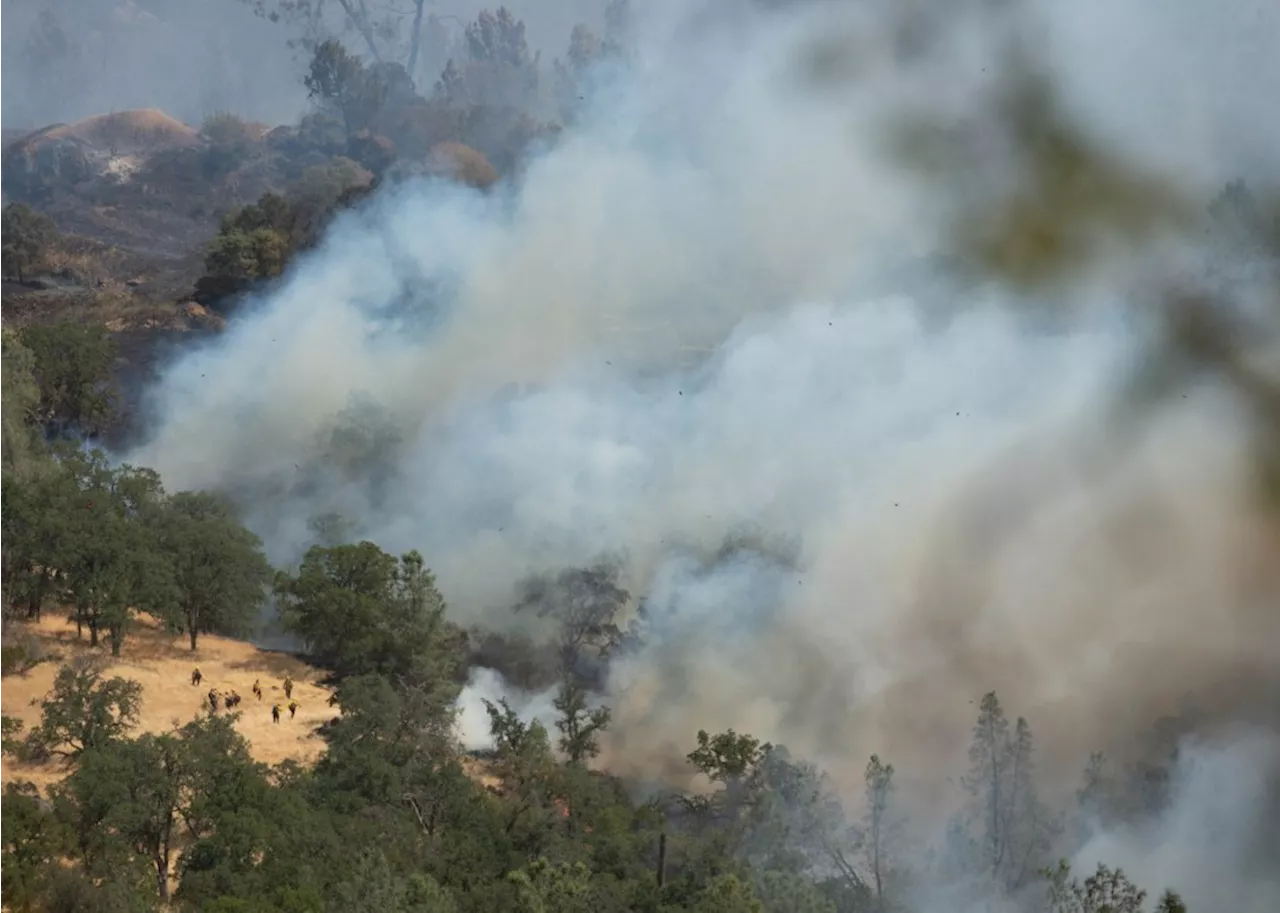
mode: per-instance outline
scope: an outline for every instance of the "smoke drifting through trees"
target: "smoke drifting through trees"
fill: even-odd
[[[603,691],[614,715],[600,758],[618,772],[681,777],[690,732],[731,727],[787,745],[856,791],[872,751],[893,762],[904,802],[918,812],[954,800],[942,778],[961,764],[978,697],[993,690],[1034,728],[1039,781],[1063,789],[1093,750],[1131,752],[1133,733],[1193,691],[1207,756],[1251,771],[1228,801],[1264,794],[1276,731],[1277,533],[1248,488],[1253,428],[1228,389],[1204,384],[1115,426],[1115,404],[1149,338],[1127,303],[1154,280],[1195,271],[1197,223],[1226,179],[1275,184],[1272,126],[1239,100],[1280,85],[1277,63],[1256,58],[1248,88],[1222,63],[1238,53],[1231,33],[1186,64],[1185,83],[1166,78],[1193,5],[1150,7],[1160,29],[1115,18],[1087,31],[1097,3],[1041,11],[1058,27],[1040,32],[1070,119],[1105,159],[1103,187],[1172,189],[1133,197],[1142,217],[1115,216],[1116,196],[1052,183],[1043,195],[1018,196],[1022,178],[1064,166],[1021,156],[996,104],[1009,22],[966,3],[942,21],[893,15],[879,5],[796,4],[768,13],[744,3],[656,4],[637,20],[630,71],[608,74],[569,132],[504,196],[483,197],[435,185],[406,186],[337,224],[326,243],[218,343],[177,363],[155,393],[156,433],[131,459],[158,469],[172,488],[225,487],[259,511],[253,523],[280,560],[302,553],[316,517],[336,513],[388,550],[421,549],[454,613],[489,626],[521,626],[532,613],[511,613],[521,582],[623,554],[622,588],[645,605],[637,642],[613,658]],[[1166,861],[1147,881],[1166,881],[1193,855],[1174,831],[1112,839],[1109,849]],[[991,867],[1008,884],[1019,876],[1000,854],[1004,826],[1041,827],[1030,804],[977,794],[991,814]],[[905,110],[953,130],[934,145],[916,137],[933,182],[889,157]],[[1168,93],[1194,83],[1216,103],[1197,106],[1214,141],[1189,151]],[[1237,885],[1242,908],[1276,896],[1232,867],[1238,855],[1187,889],[1189,901]],[[724,538],[754,528],[796,543],[793,555],[759,547],[715,555]],[[343,409],[369,401],[340,466],[327,453]],[[1234,3],[1218,16],[1275,35],[1277,16]],[[1173,821],[1201,799],[1198,775],[1183,766]],[[992,742],[991,763],[1015,764],[1022,734],[1009,720],[1008,740]],[[1116,76],[1113,66],[1140,33],[1145,66]],[[927,258],[959,248],[970,255],[963,277]],[[1237,742],[1222,726],[1243,718],[1264,731]],[[1054,141],[1049,152],[1092,165],[1078,144]],[[1257,274],[1246,287],[1265,302],[1275,278]],[[984,223],[982,203],[1008,196],[1011,207]],[[985,280],[994,271],[1022,281],[1018,291]],[[1065,200],[1071,224],[1043,222]]]

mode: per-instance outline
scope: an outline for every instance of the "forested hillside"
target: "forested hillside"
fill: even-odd
[[[938,858],[919,856],[889,759],[867,760],[862,795],[849,798],[814,764],[744,732],[690,733],[686,763],[699,780],[691,793],[620,780],[594,765],[612,713],[594,697],[601,663],[629,650],[621,612],[628,598],[607,570],[529,587],[516,610],[549,609],[556,627],[554,729],[520,716],[505,699],[485,702],[493,748],[480,754],[464,751],[456,726],[457,702],[477,647],[454,621],[420,554],[390,555],[371,542],[311,547],[295,570],[273,573],[231,501],[205,492],[166,493],[158,475],[58,441],[67,428],[86,433],[109,416],[110,342],[101,332],[63,325],[4,335],[4,512],[5,692],[43,666],[62,663],[35,714],[5,716],[5,754],[19,776],[5,775],[4,903],[12,910],[136,910],[168,905],[201,910],[516,910],[875,911],[898,909],[922,888],[968,901],[996,895],[1056,911],[1140,911],[1145,893],[1104,865],[1081,883],[1058,857],[1095,828],[1140,824],[1168,803],[1182,720],[1158,721],[1151,750],[1140,762],[1118,766],[1091,756],[1074,803],[1053,808],[1037,795],[1033,730],[1024,718],[1011,719],[995,692],[980,696],[966,770],[955,777],[958,810],[939,832]],[[206,638],[251,632],[269,594],[281,624],[325,675],[332,699],[313,686],[282,696],[272,675],[264,703],[245,686],[255,658],[237,662],[239,688],[215,672]],[[165,726],[135,727],[159,697],[104,661],[159,624],[178,635],[207,681],[182,680],[187,664],[173,656],[131,659],[187,706]],[[271,767],[259,760],[280,725],[318,732],[326,748],[313,766],[306,750]],[[67,617],[83,650],[56,656],[25,630],[50,613]],[[1177,894],[1165,893],[1154,910],[1184,910]],[[289,718],[266,724],[267,706]],[[242,690],[247,707],[224,703]],[[46,787],[20,779],[33,771]]]
[[[2,466],[3,907],[16,913],[1269,913],[1280,908],[1280,138],[1268,101],[1280,97],[1280,13],[1250,0],[1077,0],[519,0],[495,9],[473,0],[13,0],[4,6]]]

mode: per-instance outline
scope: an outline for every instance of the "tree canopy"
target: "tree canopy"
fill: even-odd
[[[264,556],[260,539],[241,524],[235,508],[227,498],[204,492],[181,492],[169,497],[157,516],[157,533],[161,549],[168,562],[174,593],[166,615],[171,625],[187,633],[192,651],[196,650],[198,635],[205,632],[233,635],[246,634],[264,602],[274,575]]]

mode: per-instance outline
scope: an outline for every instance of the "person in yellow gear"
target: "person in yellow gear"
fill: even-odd
[[[299,708],[299,703],[295,700],[290,700],[288,707],[291,721],[295,717],[297,709]]]
[[[290,676],[286,676],[283,683],[283,688],[286,699],[292,699],[293,681]]]
[[[193,686],[199,686],[202,679],[202,673],[197,666],[193,671],[191,677],[191,682]]]
[[[273,724],[274,723],[278,724],[280,720],[280,708],[278,704],[273,704],[271,711],[273,720]]]
[[[252,687],[252,691],[258,700],[261,701],[263,697],[263,693],[258,679],[255,679]]]

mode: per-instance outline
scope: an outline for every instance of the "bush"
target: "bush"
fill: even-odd
[[[47,216],[34,210],[22,203],[12,203],[4,208],[0,227],[3,240],[2,266],[4,278],[13,278],[21,282],[44,265],[49,246],[55,236],[52,220]]]
[[[37,666],[52,659],[39,639],[29,634],[25,633],[12,638],[6,638],[9,642],[0,647],[0,675],[6,676],[15,675],[24,675]]]
[[[346,149],[347,155],[375,174],[379,174],[386,170],[396,159],[397,154],[394,143],[386,137],[374,134],[364,129],[352,136],[348,141]]]
[[[249,155],[256,140],[256,131],[254,127],[239,117],[228,112],[218,112],[205,118],[199,132],[208,144],[205,153],[205,161],[209,170],[216,173],[232,170]]]
[[[255,131],[250,124],[233,113],[223,111],[208,115],[201,124],[200,135],[211,144],[227,148],[237,147],[246,148],[253,143]]]
[[[296,139],[303,149],[312,150],[328,154],[336,154],[342,152],[345,148],[347,136],[343,123],[338,119],[321,111],[304,116],[299,123]]]
[[[498,180],[498,173],[484,155],[474,148],[455,142],[445,142],[437,145],[431,150],[428,160],[429,167],[437,173],[444,174],[478,189],[486,188]]]
[[[248,280],[274,278],[283,271],[289,246],[287,238],[278,230],[268,227],[261,227],[248,232],[237,230],[218,235],[206,256],[206,265],[211,273]]]
[[[205,260],[206,273],[196,283],[193,298],[202,305],[216,307],[221,301],[242,295],[263,282],[280,276],[294,255],[312,245],[335,213],[352,205],[371,191],[371,185],[358,183],[338,189],[344,173],[358,178],[362,172],[353,163],[338,159],[333,171],[312,175],[305,188],[318,196],[292,201],[274,193],[264,194],[257,203],[230,212],[223,219],[219,233],[207,248]]]
[[[282,273],[290,252],[289,237],[281,230],[264,225],[246,230],[234,224],[224,224],[223,229],[210,245],[205,258],[206,274],[197,280],[194,297],[198,303],[209,305],[249,290],[261,281],[276,277]]]
[[[368,186],[372,180],[372,174],[350,159],[339,156],[322,165],[316,165],[305,169],[290,189],[288,196],[295,207],[308,217],[317,216],[333,209],[350,188]]]

